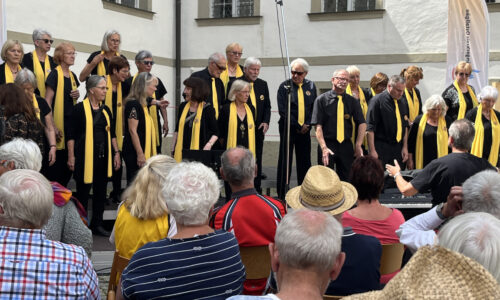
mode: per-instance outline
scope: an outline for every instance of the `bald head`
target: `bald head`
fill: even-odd
[[[222,167],[221,167],[224,178],[230,185],[235,186],[239,186],[249,184],[253,184],[253,180],[255,176],[255,160],[252,153],[247,149],[243,147],[239,146],[238,147],[229,149],[224,152],[221,158]]]

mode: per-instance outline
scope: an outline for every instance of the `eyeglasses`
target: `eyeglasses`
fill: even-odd
[[[291,71],[292,75],[296,75],[301,76],[306,72],[292,71],[294,70]]]
[[[221,66],[214,62],[213,62],[217,67],[220,71],[222,71],[226,70],[226,66]]]
[[[348,78],[340,77],[336,77],[334,78],[340,81],[348,81],[349,79]]]
[[[77,52],[66,52],[63,54],[70,56],[77,56]]]
[[[471,75],[468,73],[461,72],[460,71],[459,76],[463,76],[468,77]]]
[[[111,42],[116,43],[120,43],[120,39],[110,39]]]
[[[108,88],[107,86],[98,86],[94,87],[104,91],[105,89],[107,92]]]
[[[44,42],[48,44],[50,41],[50,44],[53,44],[54,42],[54,40],[50,39],[37,39]]]
[[[241,52],[233,51],[229,52],[227,52],[235,56],[240,56],[244,53]]]
[[[141,61],[141,63],[145,64],[143,65],[148,65],[152,66],[156,63],[153,61]]]

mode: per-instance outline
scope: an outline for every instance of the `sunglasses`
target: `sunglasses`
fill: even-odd
[[[156,63],[153,61],[143,61],[141,62],[145,65],[149,65],[152,66]]]
[[[461,72],[460,74],[459,72],[459,76],[463,76],[468,77],[471,75],[469,73],[465,73]]]
[[[225,71],[226,70],[226,66],[220,66],[216,63],[214,61],[214,63],[220,71]]]
[[[292,71],[291,72],[292,75],[296,75],[300,76],[304,74],[306,72]]]
[[[50,44],[53,44],[54,42],[54,40],[50,39],[37,39],[44,42],[48,44],[50,41]]]

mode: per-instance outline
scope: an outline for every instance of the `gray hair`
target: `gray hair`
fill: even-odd
[[[33,72],[27,68],[23,68],[23,69],[19,71],[14,81],[14,83],[20,86],[24,84],[29,83],[33,88],[37,88],[37,83],[36,78]]]
[[[442,109],[441,114],[441,116],[445,116],[447,110],[447,106],[442,96],[438,95],[439,94],[434,94],[424,102],[422,106],[422,110],[424,114],[430,109],[432,109],[438,107]]]
[[[178,224],[187,226],[194,225],[201,225],[206,223],[211,209],[218,199],[220,191],[220,186],[219,181],[214,171],[200,163],[196,162],[186,163],[182,162],[173,167],[166,178],[165,184],[161,192],[166,200],[168,209]]]
[[[32,39],[34,43],[37,40],[43,39],[42,38],[43,35],[49,35],[47,36],[52,37],[52,34],[46,30],[38,28],[36,30],[35,28],[32,34]]]
[[[438,244],[444,247],[469,257],[484,266],[496,279],[500,284],[500,220],[488,213],[484,212],[475,212],[473,213],[466,213],[456,217],[451,220],[439,231],[438,238]]]
[[[290,67],[291,69],[297,64],[301,65],[305,73],[309,71],[309,65],[305,59],[301,58],[297,58],[290,63]]]
[[[225,59],[225,55],[219,52],[215,52],[217,53],[214,53],[209,56],[208,63],[209,65],[212,62],[218,63],[220,60]]]
[[[91,89],[97,86],[102,80],[106,81],[105,77],[97,75],[91,75],[86,81],[86,88],[87,94],[89,94]]]
[[[498,96],[498,91],[495,87],[488,85],[483,88],[479,94],[479,101],[481,101],[483,99],[494,99],[496,103]]]
[[[157,78],[153,75],[147,72],[141,72],[136,78],[132,85],[129,95],[127,96],[127,100],[129,99],[133,99],[139,101],[142,105],[146,105],[147,93],[147,87],[151,82],[156,80],[157,82]]]
[[[18,138],[14,138],[14,139],[0,146],[0,159],[9,162],[14,162],[14,169],[28,169],[36,171],[40,171],[42,164],[42,157],[40,149],[38,145],[33,141],[29,139]]]
[[[249,57],[245,60],[244,64],[244,68],[247,68],[253,65],[258,65],[260,68],[262,65],[262,64],[260,60],[258,58],[254,57]]]
[[[336,77],[339,73],[346,72],[348,74],[350,73],[345,69],[337,69],[333,72],[332,77]]]
[[[147,58],[151,58],[153,57],[151,52],[148,50],[141,50],[136,54],[135,58],[135,61],[138,62],[139,62]]]
[[[471,148],[475,133],[475,129],[473,125],[469,120],[465,119],[461,119],[453,122],[449,129],[449,135],[453,140],[453,146],[458,149],[465,150],[469,151]]]
[[[357,66],[353,65],[346,67],[346,71],[350,74],[360,74],[360,70]]]
[[[280,263],[294,268],[301,269],[313,268],[319,271],[325,271],[330,270],[341,250],[341,239],[343,231],[341,224],[332,216],[324,212],[305,209],[299,209],[288,213],[282,220],[277,228],[275,238],[275,243],[278,250]]]
[[[250,89],[250,83],[240,79],[239,79],[237,80],[236,80],[232,83],[230,91],[228,93],[228,100],[233,101],[235,101],[237,93],[242,90],[246,87],[249,87]]]
[[[112,29],[106,31],[103,37],[101,45],[101,50],[104,51],[109,51],[108,43],[108,39],[111,35],[116,34],[120,36],[121,39],[121,37],[120,33],[116,30]],[[120,43],[121,45],[121,40]]]
[[[498,184],[500,181],[500,174],[492,170],[486,170],[477,173],[466,180],[463,184],[463,200],[462,207],[465,212],[487,212],[500,219],[500,185]]]
[[[0,214],[0,224],[12,227],[25,228],[33,227],[39,229],[45,225],[51,216],[53,203],[53,190],[48,180],[38,172],[33,170],[13,170],[3,174],[0,178],[0,205],[3,210],[3,214]]]
[[[255,175],[255,159],[251,151],[241,146],[237,146],[239,147],[227,149],[223,154],[221,158],[221,167],[224,174],[225,179],[231,184],[238,186],[244,183],[249,182],[253,182]],[[232,159],[230,156],[235,152],[244,153],[240,158],[240,155]],[[238,157],[240,160],[235,161]]]
[[[392,88],[395,84],[399,84],[399,83],[403,84],[405,83],[405,79],[402,76],[398,75],[395,75],[391,76],[388,82],[388,86],[389,84]]]

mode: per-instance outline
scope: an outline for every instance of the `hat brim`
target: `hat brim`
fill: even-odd
[[[317,210],[321,210],[333,215],[337,215],[344,212],[348,210],[354,206],[357,200],[357,192],[353,185],[347,182],[341,181],[342,186],[344,193],[344,203],[340,206],[332,210],[323,210],[318,207],[317,206]],[[307,207],[302,204],[300,200],[300,190],[301,186],[296,186],[298,187],[293,188],[286,193],[285,199],[288,205],[293,209],[298,209],[302,208],[315,209],[314,207]]]

